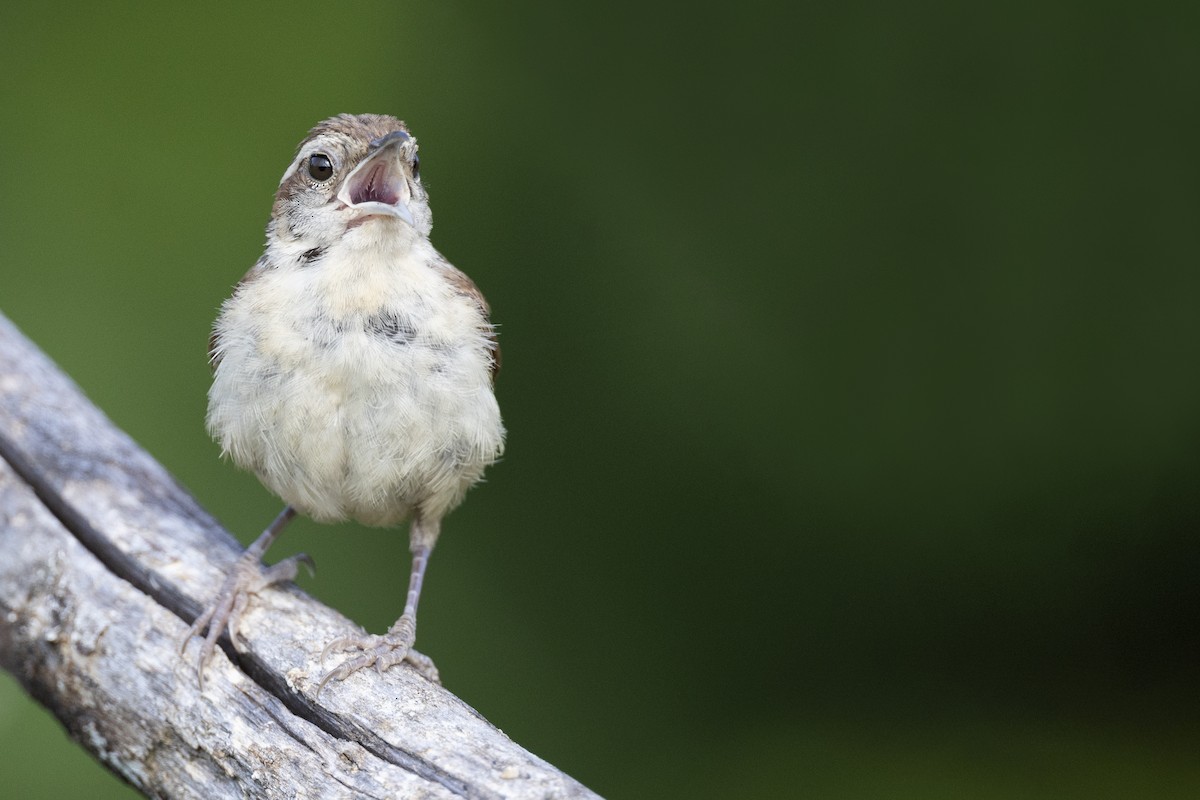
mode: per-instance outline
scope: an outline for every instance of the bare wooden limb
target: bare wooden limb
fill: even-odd
[[[406,668],[359,672],[313,696],[323,669],[318,662],[322,643],[359,632],[351,622],[293,587],[266,590],[241,617],[244,650],[236,653],[226,639],[208,667],[203,692],[195,677],[195,641],[182,659],[177,651],[181,635],[238,556],[241,547],[148,455],[108,421],[53,364],[0,315],[0,662],[98,759],[147,796],[183,798],[339,798],[343,797],[488,798],[595,798],[596,794],[520,747],[455,696]]]

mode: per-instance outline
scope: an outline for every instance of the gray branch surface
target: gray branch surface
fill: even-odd
[[[196,679],[197,640],[180,656],[181,637],[240,554],[241,548],[155,460],[111,424],[54,365],[0,314],[0,664],[58,718],[79,744],[146,796],[178,798],[596,798],[590,790],[517,745],[457,697],[406,667],[359,671],[314,697],[323,643],[362,632],[352,622],[291,586],[268,589],[254,599],[241,619],[242,650],[234,651],[226,637],[207,667],[203,692]]]

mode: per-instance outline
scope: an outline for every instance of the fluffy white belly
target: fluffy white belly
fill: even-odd
[[[327,286],[329,270],[269,272],[242,286],[224,308],[217,325],[219,360],[210,394],[208,429],[237,464],[255,472],[267,487],[302,512],[322,522],[351,518],[369,525],[392,525],[415,511],[436,519],[452,509],[502,451],[504,431],[491,385],[486,323],[472,302],[432,276],[374,287],[348,283],[343,273],[336,287]]]

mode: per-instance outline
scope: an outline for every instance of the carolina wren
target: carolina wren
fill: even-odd
[[[280,182],[267,228],[265,251],[224,304],[212,332],[209,353],[214,371],[206,427],[236,465],[251,471],[286,504],[282,513],[247,550],[207,611],[196,620],[187,637],[207,632],[198,657],[199,678],[221,632],[228,627],[237,645],[236,624],[251,595],[270,584],[295,577],[300,555],[263,569],[260,558],[296,512],[322,522],[354,520],[369,526],[392,526],[410,518],[411,573],[403,614],[385,635],[332,641],[323,652],[351,650],[353,654],[322,678],[318,688],[372,665],[380,671],[406,660],[436,681],[432,661],[413,650],[417,608],[425,569],[443,520],[502,452],[505,434],[492,384],[500,359],[488,304],[475,284],[430,244],[431,212],[420,178],[417,143],[402,121],[383,115],[342,115],[320,122],[305,138]]]

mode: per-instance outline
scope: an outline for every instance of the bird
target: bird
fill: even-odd
[[[203,636],[197,661],[200,684],[217,640],[226,629],[236,648],[243,647],[235,628],[251,597],[270,585],[295,578],[300,564],[313,565],[302,553],[265,568],[260,559],[298,513],[325,524],[352,520],[368,526],[395,527],[407,519],[411,567],[403,613],[385,634],[345,637],[326,644],[320,662],[336,652],[348,652],[342,663],[324,675],[316,690],[370,666],[381,672],[405,661],[434,682],[440,679],[432,660],[414,649],[417,609],[427,565],[445,517],[503,453],[506,434],[493,387],[501,355],[489,305],[477,285],[432,246],[429,198],[421,180],[417,141],[404,122],[390,115],[342,114],[317,123],[300,144],[276,191],[263,253],[221,307],[208,343],[213,380],[208,393],[207,429],[233,464],[251,472],[286,505],[245,552],[182,641]]]

